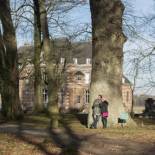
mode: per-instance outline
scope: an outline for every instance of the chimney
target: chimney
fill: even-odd
[[[77,59],[78,58],[73,58],[73,62],[74,64],[78,64]]]
[[[125,81],[125,78],[123,76],[122,78],[122,82],[124,85]]]
[[[86,64],[90,64],[91,63],[91,59],[90,58],[86,58]]]

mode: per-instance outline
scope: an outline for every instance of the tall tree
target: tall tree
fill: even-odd
[[[91,89],[90,87],[91,95],[91,105],[96,97],[100,94],[105,96],[109,102],[109,114],[110,112],[109,123],[112,124],[116,124],[119,116],[121,112],[124,112],[124,107],[122,101],[122,88],[121,90],[122,82],[122,74],[123,52],[123,45],[126,39],[122,31],[122,18],[124,9],[124,5],[122,4],[121,0],[90,0],[90,6],[92,22],[92,70]],[[88,125],[89,127],[92,121],[92,117],[91,106],[90,111],[88,119]]]
[[[3,40],[3,38],[2,33],[0,28],[0,95],[2,91],[2,87],[4,76],[4,71],[3,73],[5,66],[5,55],[4,57],[5,50]]]
[[[35,109],[33,109],[37,112],[42,112],[44,109],[42,93],[42,83],[41,74],[40,59],[42,46],[41,45],[41,31],[40,16],[39,5],[38,1],[34,0],[33,0],[34,6],[34,79],[35,77],[34,82],[34,99]]]
[[[57,128],[58,126],[58,118],[59,114],[58,105],[58,89],[59,87],[57,81],[57,77],[55,73],[56,69],[57,69],[55,66],[57,62],[55,56],[53,45],[51,42],[52,42],[49,36],[49,31],[47,17],[47,13],[46,9],[45,0],[39,0],[40,12],[41,27],[43,39],[43,43],[45,58],[46,67],[48,82],[48,111],[50,115],[51,119],[51,127],[53,128]]]
[[[3,78],[2,87],[2,111],[4,116],[8,118],[13,119],[20,115],[21,113],[21,108],[19,98],[19,86],[18,81],[19,83],[18,72],[18,67],[17,62],[18,64],[17,55],[17,45],[16,40],[15,31],[12,20],[10,10],[10,1],[8,0],[0,0],[0,18],[2,25],[2,29],[3,33],[1,39],[1,44],[3,44],[4,49],[0,51],[3,52],[3,57],[1,61],[3,61],[5,65],[3,69],[5,78]],[[3,39],[3,43],[2,41]]]

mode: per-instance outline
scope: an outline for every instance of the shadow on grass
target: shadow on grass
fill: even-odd
[[[32,117],[28,119],[31,124],[31,118],[32,118],[32,122],[37,126],[39,122],[39,124],[47,122],[46,127],[48,128],[42,130],[38,128],[31,128],[31,125],[29,128],[25,126],[25,121],[20,121],[16,123],[17,127],[17,131],[12,134],[16,136],[17,137],[14,137],[18,139],[25,143],[35,147],[32,152],[38,154],[34,151],[36,150],[40,152],[44,155],[81,155],[83,152],[81,152],[83,146],[84,146],[84,153],[87,154],[112,154],[116,153],[115,150],[116,149],[120,147],[118,154],[132,154],[134,150],[135,151],[140,151],[139,154],[142,154],[143,151],[148,153],[145,154],[151,154],[153,155],[155,153],[154,144],[148,145],[148,143],[146,143],[136,142],[129,139],[122,139],[122,138],[118,136],[123,134],[127,134],[124,130],[120,131],[121,130],[113,130],[109,131],[108,130],[110,137],[112,132],[113,133],[119,138],[107,138],[99,134],[93,132],[88,134],[89,130],[88,129],[87,134],[78,134],[74,131],[75,130],[69,126],[71,125],[67,123],[65,118],[60,120],[61,128],[59,129],[50,129],[48,122],[38,116],[38,118],[32,116]],[[25,130],[34,131],[33,133],[28,134],[24,132]],[[6,133],[11,133],[12,127],[11,130],[6,130]],[[51,150],[52,146],[54,148],[58,148],[58,150]],[[34,122],[34,118],[39,121],[35,122],[37,123]],[[145,148],[141,147],[142,143]],[[139,150],[139,148],[141,148],[144,150]],[[74,117],[71,114],[70,117]],[[40,134],[35,134],[38,132]],[[133,133],[130,134],[133,136]],[[106,146],[106,149],[103,147]],[[46,119],[49,120],[49,118]],[[68,121],[70,120],[69,118]],[[87,143],[82,143],[85,142]],[[127,152],[124,151],[126,150]]]
[[[54,153],[52,153],[47,150],[42,144],[43,143],[40,143],[36,141],[32,138],[33,139],[26,137],[28,136],[24,136],[26,135],[22,133],[23,129],[22,124],[23,123],[19,122],[18,132],[16,133],[16,137],[21,140],[27,143],[28,144],[35,146],[38,150],[45,154],[50,155],[57,155]]]
[[[60,114],[65,117],[65,115],[69,115],[75,118],[75,120],[79,121],[80,124],[85,126],[86,128],[87,126],[88,114],[87,113],[83,113],[81,112],[77,109],[78,110],[74,109],[70,109],[69,113],[65,114]]]
[[[81,136],[75,133],[73,129],[69,126],[69,124],[62,120],[60,120],[61,128],[59,129],[51,129],[48,121],[46,121],[43,119],[37,119],[36,116],[32,117],[29,117],[29,120],[25,122],[27,123],[34,123],[34,126],[38,124],[45,123],[47,123],[47,128],[42,130],[41,129],[37,129],[37,127],[33,128],[33,126],[27,126],[26,127],[24,119],[23,121],[18,121],[16,125],[16,129],[15,131],[12,127],[11,130],[5,130],[5,133],[10,133],[16,136],[16,138],[23,141],[24,142],[33,146],[44,154],[51,155],[79,155],[80,153],[80,151],[81,143],[89,138],[89,136]],[[57,148],[59,148],[59,150],[58,152],[54,152],[51,150],[45,145],[46,143],[50,145],[50,143],[52,148],[53,145]],[[29,133],[25,133],[25,131],[29,131]],[[42,140],[41,141],[38,139],[42,138]],[[46,132],[46,136],[44,133],[42,132]],[[37,121],[35,122],[34,120],[36,119]],[[14,132],[11,131],[14,130]],[[32,118],[32,122],[31,121]]]

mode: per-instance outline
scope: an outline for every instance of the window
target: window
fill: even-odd
[[[85,75],[80,71],[77,71],[75,74],[75,79],[78,80],[83,80]]]
[[[85,94],[86,92],[86,97],[85,95],[86,99],[86,103],[89,103],[89,90],[86,90]]]
[[[64,64],[65,60],[65,58],[61,58],[60,61],[61,64]]]
[[[90,64],[91,63],[91,59],[89,58],[86,59],[86,64]]]
[[[126,100],[128,103],[129,99],[129,92],[127,90],[126,96]]]
[[[46,81],[47,83],[47,73],[45,72],[42,73],[42,77],[45,83]]]
[[[80,98],[82,97],[78,96],[76,98],[76,103],[80,103]]]
[[[44,88],[43,91],[43,101],[45,105],[46,108],[48,101],[48,92],[46,88]]]
[[[76,75],[76,79],[78,80],[82,80],[81,75]]]

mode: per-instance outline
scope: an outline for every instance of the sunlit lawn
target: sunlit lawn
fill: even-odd
[[[20,134],[0,133],[0,155],[36,155],[51,154],[56,155],[61,153],[61,154],[76,155],[78,155],[73,152],[78,150],[74,150],[74,144],[69,146],[65,148],[63,148],[63,154],[62,152],[62,148],[50,137],[45,136],[38,136],[26,134]],[[139,143],[146,142],[146,144],[155,144],[155,125],[154,120],[143,119],[143,121],[141,120],[136,120],[139,122],[140,126],[135,128],[130,128],[126,127],[122,128],[121,127],[117,128],[99,129],[88,129],[77,121],[73,119],[72,123],[69,123],[67,127],[70,132],[73,132],[74,135],[80,135],[81,137],[89,135],[107,138],[113,140],[111,141],[116,140],[114,143],[118,143],[117,142],[117,138],[119,142],[120,139],[126,141],[127,144],[129,142],[125,140],[131,140],[132,142]],[[49,118],[44,115],[39,115],[41,116],[32,116],[26,117],[22,123],[22,128],[25,129],[48,129],[49,127],[49,122],[50,122]],[[61,126],[61,130],[65,130],[62,123]],[[17,124],[20,122],[10,122],[9,123]],[[4,124],[0,124],[2,127],[3,125]],[[94,142],[95,144],[95,140],[94,138]],[[78,149],[80,150],[80,146]],[[91,139],[90,142],[91,144]]]

